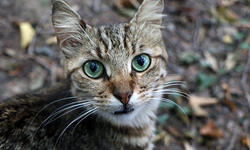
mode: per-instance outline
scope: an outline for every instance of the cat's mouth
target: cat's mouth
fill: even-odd
[[[126,105],[125,104],[122,110],[115,111],[114,114],[116,115],[127,114],[133,111],[135,109],[132,107],[130,107]]]

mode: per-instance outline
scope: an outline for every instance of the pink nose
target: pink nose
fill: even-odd
[[[121,103],[125,105],[126,104],[129,102],[131,97],[133,93],[132,91],[129,91],[125,93],[115,92],[113,94]]]

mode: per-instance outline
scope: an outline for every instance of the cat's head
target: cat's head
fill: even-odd
[[[63,64],[66,77],[71,81],[73,95],[85,106],[94,112],[109,120],[115,124],[122,125],[139,126],[146,123],[149,123],[151,119],[155,118],[155,113],[161,98],[161,85],[164,81],[163,80],[167,73],[166,70],[167,56],[162,39],[161,28],[163,5],[163,0],[145,0],[132,20],[128,23],[122,23],[98,27],[99,28],[92,27],[85,23],[78,14],[62,1],[54,1],[52,9],[52,21],[57,37],[59,46],[63,54]]]

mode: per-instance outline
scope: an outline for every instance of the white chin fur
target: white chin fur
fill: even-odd
[[[125,114],[114,114],[111,112],[106,112],[98,111],[97,114],[110,121],[112,124],[120,126],[140,127],[144,126],[146,124],[150,124],[152,123],[152,119],[154,119],[156,118],[156,114],[155,113],[158,107],[162,97],[162,94],[158,92],[157,93],[159,94],[154,94],[152,98],[154,98],[154,100],[149,100],[147,106],[145,104],[142,106],[138,107],[134,107],[134,109],[132,112]]]

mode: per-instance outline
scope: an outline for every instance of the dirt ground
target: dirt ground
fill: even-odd
[[[165,80],[174,81],[179,85],[172,87],[179,90],[179,95],[166,95],[165,97],[172,100],[176,103],[164,103],[160,104],[155,143],[157,150],[244,150],[250,149],[250,40],[249,32],[250,28],[250,0],[165,0],[165,13],[163,34],[167,51],[169,55],[169,62],[168,67],[169,77]],[[54,84],[64,77],[62,68],[59,61],[59,50],[53,39],[54,33],[50,19],[50,0],[33,1],[29,0],[0,0],[0,100],[19,93],[28,92],[37,92]],[[131,0],[64,0],[80,14],[86,23],[95,26],[117,22],[127,22],[136,11],[136,8],[141,1]],[[27,47],[21,48],[20,26],[25,22],[31,24],[35,31],[35,36]],[[183,91],[189,95],[181,93]]]

